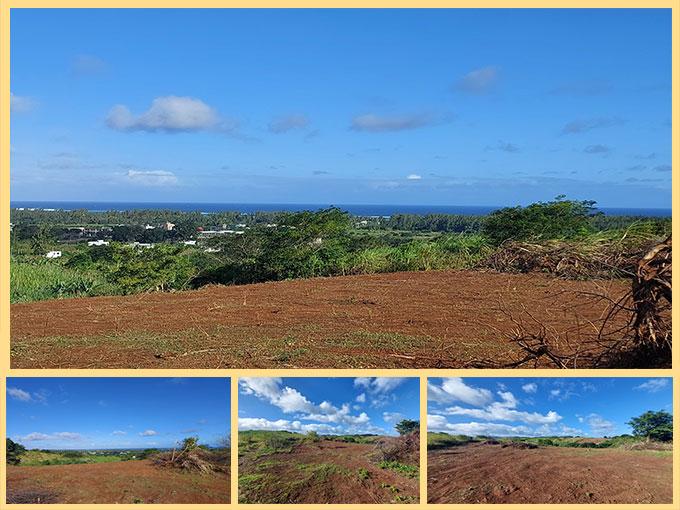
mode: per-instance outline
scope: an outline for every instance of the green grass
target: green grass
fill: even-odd
[[[252,454],[256,456],[262,456],[282,452],[289,453],[297,445],[307,440],[306,436],[301,434],[284,431],[252,431],[239,431],[238,437],[239,441],[239,456],[247,454]]]
[[[127,458],[117,455],[94,455],[83,453],[78,456],[71,456],[62,452],[48,452],[36,450],[29,450],[22,454],[20,458],[20,465],[25,466],[56,465],[79,464],[104,463],[124,461]]]
[[[417,466],[406,464],[396,461],[382,461],[377,464],[382,469],[389,469],[409,478],[419,478],[419,467]]]
[[[60,262],[46,260],[38,262],[10,262],[10,303],[36,301],[68,297],[81,297],[115,293],[113,287],[104,280],[93,273],[64,267]]]
[[[463,435],[454,435],[438,432],[427,432],[427,446],[428,450],[432,450],[437,449],[463,445],[475,441],[474,437]]]

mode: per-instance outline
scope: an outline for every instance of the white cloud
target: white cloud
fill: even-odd
[[[190,132],[214,130],[233,130],[235,125],[227,126],[214,109],[199,99],[188,97],[166,96],[153,99],[150,109],[136,116],[125,105],[116,105],[110,111],[107,118],[107,125],[113,129],[123,131],[175,132]]]
[[[480,94],[488,92],[494,87],[498,80],[499,70],[497,66],[489,66],[471,71],[458,80],[454,86],[454,88],[460,91],[475,94]]]
[[[366,401],[366,395],[365,393],[361,393],[356,397],[356,401],[361,403],[365,403]]]
[[[175,186],[178,182],[178,177],[172,172],[160,170],[128,170],[125,176],[129,182],[137,185],[153,187]]]
[[[298,413],[299,420],[327,423],[335,423],[349,426],[364,425],[369,423],[370,419],[365,412],[355,415],[351,415],[351,408],[349,404],[343,404],[340,408],[325,400],[317,405],[310,401],[296,389],[286,386],[281,388],[282,378],[240,378],[239,384],[243,393],[250,394],[267,401],[278,408],[285,414]]]
[[[438,415],[428,415],[427,418],[428,431],[435,432],[446,432],[452,434],[459,434],[471,436],[478,436],[482,435],[495,436],[527,436],[532,435],[532,429],[523,425],[515,426],[506,424],[473,422],[463,423],[449,423],[444,416]]]
[[[561,394],[561,390],[559,389],[554,389],[550,391],[550,395],[553,397],[557,397]]]
[[[646,382],[634,387],[634,389],[646,391],[650,393],[654,393],[660,391],[668,386],[671,379],[665,378],[648,379]]]
[[[381,132],[387,132],[411,130],[431,125],[437,122],[436,117],[428,113],[421,113],[398,115],[381,115],[369,113],[353,117],[350,129],[357,131],[372,132],[376,133]]]
[[[590,427],[594,435],[599,436],[610,435],[614,432],[616,428],[616,424],[612,422],[605,419],[598,414],[592,413],[586,417],[585,421]]]
[[[446,409],[445,413],[449,415],[454,415],[469,416],[478,419],[490,421],[498,421],[523,422],[529,424],[552,424],[559,421],[563,418],[553,410],[544,415],[534,412],[529,412],[516,410],[518,402],[512,393],[508,391],[499,391],[498,394],[501,398],[500,402],[493,402],[481,408],[465,408],[458,406],[451,407]]]
[[[114,430],[112,433],[112,435],[120,436],[128,434],[127,433],[126,431],[118,430]]]
[[[18,439],[23,442],[59,441],[79,441],[84,440],[80,433],[73,432],[56,432],[51,434],[47,434],[38,432],[33,432],[24,436],[18,436]]]
[[[32,98],[25,96],[18,96],[10,92],[10,111],[13,113],[23,113],[32,111],[37,105],[36,101]]]
[[[294,130],[298,130],[306,128],[310,122],[307,116],[300,114],[294,114],[286,116],[280,117],[270,122],[268,126],[269,131],[275,134],[280,134],[289,132]]]
[[[12,387],[7,387],[7,394],[12,398],[16,400],[27,402],[32,400],[30,393],[21,389]]]
[[[398,412],[383,412],[383,420],[387,423],[393,424],[398,422],[404,419],[404,415]]]
[[[422,178],[422,176],[418,174],[410,174],[406,177],[408,181],[409,180],[421,180]]]
[[[282,430],[286,430],[292,432],[306,433],[312,431],[322,434],[327,434],[331,435],[349,433],[384,433],[383,429],[371,426],[358,428],[347,428],[340,425],[334,425],[322,423],[303,423],[299,420],[287,420],[283,419],[277,420],[268,420],[264,418],[239,418],[239,430],[267,430],[271,431]]]
[[[452,378],[445,378],[440,387],[431,382],[428,382],[428,400],[431,401],[444,404],[459,401],[475,406],[482,406],[489,403],[493,400],[493,395],[491,391],[483,388],[475,388],[464,383],[462,378],[458,377]]]
[[[157,431],[156,431],[152,429],[148,429],[138,434],[141,436],[145,437],[154,436],[158,434]]]
[[[406,381],[406,378],[392,377],[377,377],[375,378],[365,377],[354,378],[354,387],[362,387],[366,389],[371,393],[376,394],[380,394],[389,393]]]
[[[538,388],[538,387],[536,383],[527,383],[522,386],[522,390],[527,393],[531,394],[535,394],[537,392]]]

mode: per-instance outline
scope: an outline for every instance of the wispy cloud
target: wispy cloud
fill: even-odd
[[[656,378],[654,379],[650,379],[643,383],[639,385],[634,387],[634,389],[646,391],[650,393],[655,393],[660,391],[668,386],[671,380],[667,378]]]
[[[492,90],[498,82],[499,74],[499,68],[496,66],[488,66],[482,68],[476,69],[468,73],[459,79],[454,85],[454,89],[463,92],[473,94],[481,94],[486,93]]]
[[[578,134],[587,132],[596,129],[619,126],[625,123],[623,119],[616,117],[594,117],[596,118],[574,120],[565,124],[562,130],[562,134]]]
[[[597,414],[593,413],[585,417],[585,421],[589,426],[593,434],[597,436],[611,435],[616,429],[616,424],[610,421],[605,419],[601,416]]]
[[[59,441],[80,441],[84,439],[81,434],[74,432],[58,432],[46,434],[47,433],[33,432],[23,436],[18,436],[18,439],[23,442]]]
[[[11,387],[7,387],[7,395],[16,400],[27,402],[33,400],[30,393],[19,388]]]
[[[158,434],[157,431],[156,431],[152,429],[148,429],[144,431],[139,433],[140,436],[145,437],[155,436]]]
[[[107,66],[105,62],[97,56],[85,54],[79,54],[73,60],[71,66],[71,71],[74,75],[79,76],[97,75],[103,73],[107,70]]]
[[[537,393],[538,387],[536,383],[527,383],[522,386],[522,390],[527,393],[532,394],[533,394]]]
[[[13,113],[25,113],[34,110],[37,105],[36,100],[30,97],[24,96],[18,96],[10,92],[10,111]]]
[[[421,180],[422,178],[423,177],[419,174],[410,174],[405,178],[408,180]]]
[[[607,154],[611,152],[611,150],[608,146],[601,144],[596,144],[592,145],[587,145],[582,151],[587,154]]]
[[[429,113],[416,113],[392,115],[383,115],[372,113],[367,113],[353,118],[351,124],[350,129],[357,131],[370,132],[374,133],[404,131],[416,129],[441,123],[444,119],[436,115]]]
[[[178,184],[178,179],[173,172],[160,170],[128,170],[125,176],[129,183],[143,186],[156,187],[173,186]]]
[[[268,125],[268,129],[271,133],[278,134],[286,133],[291,131],[304,129],[309,126],[310,122],[309,118],[302,114],[293,114],[281,117],[272,120]]]

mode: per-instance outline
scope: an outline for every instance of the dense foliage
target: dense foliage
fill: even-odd
[[[20,458],[23,453],[25,453],[26,449],[23,445],[15,442],[9,438],[6,438],[6,462],[11,465],[18,465],[20,462]]]
[[[416,420],[404,419],[395,425],[395,428],[400,435],[407,435],[419,431],[420,427],[420,422]]]
[[[356,217],[336,208],[294,213],[272,212],[249,214],[158,211],[109,211],[105,212],[12,210],[11,281],[11,302],[17,302],[76,296],[110,295],[187,289],[209,284],[241,284],[309,277],[408,271],[478,268],[506,240],[542,242],[553,239],[574,239],[582,246],[597,240],[599,251],[602,243],[614,245],[621,238],[631,240],[661,237],[670,231],[670,219],[647,219],[593,215],[593,202],[570,201],[560,197],[553,201],[500,210],[488,216],[434,215],[396,215],[389,218]],[[61,250],[62,257],[50,260],[44,256],[51,250]],[[87,241],[106,239],[107,245],[88,246]],[[167,221],[174,225],[171,229],[163,228]]]
[[[632,418],[627,424],[631,426],[635,435],[644,437],[656,441],[665,442],[672,441],[673,437],[673,418],[670,413],[663,411],[648,411],[639,416]]]

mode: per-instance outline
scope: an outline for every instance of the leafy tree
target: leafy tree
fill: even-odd
[[[403,419],[395,425],[395,429],[399,432],[400,435],[407,435],[419,431],[420,426],[420,422],[417,420]]]
[[[13,465],[18,465],[20,462],[20,456],[27,450],[24,446],[20,444],[15,442],[9,438],[6,438],[6,460],[8,464]]]
[[[564,195],[559,195],[553,201],[534,203],[526,207],[511,207],[498,210],[489,215],[485,220],[483,226],[483,233],[496,245],[508,240],[522,241],[526,240],[557,239],[571,239],[588,233],[593,230],[592,219],[595,201],[579,201],[567,200]]]
[[[180,446],[181,450],[190,451],[195,449],[199,447],[198,442],[199,441],[198,437],[192,436],[193,437],[188,437],[183,439]]]
[[[639,416],[632,418],[627,424],[631,426],[635,435],[647,438],[652,440],[666,442],[672,441],[673,437],[673,418],[671,414],[664,411],[648,411]]]

